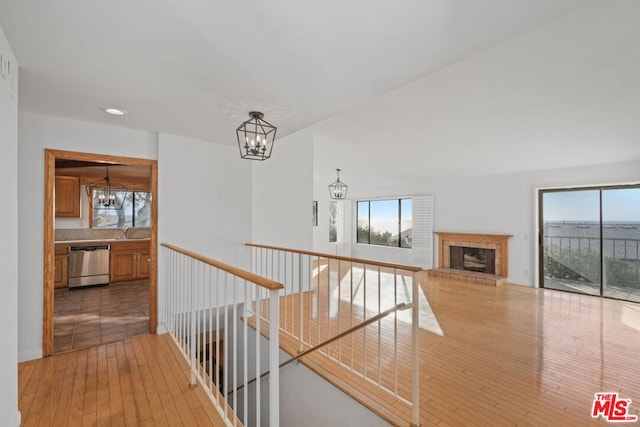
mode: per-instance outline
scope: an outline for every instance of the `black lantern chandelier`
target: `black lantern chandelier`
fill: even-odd
[[[89,201],[91,207],[107,209],[122,209],[124,200],[126,197],[127,189],[123,186],[111,180],[109,176],[108,164],[106,167],[106,177],[93,183],[89,184],[85,187]],[[115,193],[124,193],[122,196],[122,200],[118,200]],[[94,201],[97,201],[98,206],[94,206]]]
[[[348,186],[340,181],[339,172],[340,174],[341,169],[336,169],[337,173],[337,180],[328,186],[331,199],[345,199],[347,194]]]
[[[260,160],[264,160],[270,157],[274,142],[277,128],[264,120],[263,119],[264,115],[260,112],[253,111],[249,113],[250,119],[242,123],[236,130],[238,143],[241,156],[243,159]]]

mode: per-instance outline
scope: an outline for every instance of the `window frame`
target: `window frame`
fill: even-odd
[[[91,188],[88,202],[89,206],[89,229],[113,229],[113,227],[96,227],[94,223],[94,213],[95,209],[92,202],[94,198],[94,191],[100,191],[100,189],[95,188]],[[140,227],[135,225],[136,212],[135,193],[146,193],[151,194],[151,190],[144,188],[138,189],[128,189],[126,193],[132,193],[132,212],[131,221],[132,223],[131,228],[137,228],[135,227],[144,228],[148,226],[144,226]],[[153,204],[153,196],[151,202]],[[118,192],[124,192],[123,190]]]
[[[336,200],[331,200],[328,205],[329,207],[328,212],[329,210],[328,220],[329,238],[328,240],[330,244],[338,244],[338,204]],[[332,225],[332,213],[335,213],[335,218],[333,218],[335,221],[335,231]],[[331,232],[336,231],[335,232],[335,237]],[[333,237],[336,240],[332,240]]]
[[[370,245],[390,248],[413,249],[413,243],[408,247],[402,245],[402,221],[403,217],[402,212],[402,200],[411,200],[412,205],[413,207],[413,196],[400,196],[400,197],[369,199],[356,200],[355,231],[355,244]],[[371,235],[371,202],[387,202],[389,201],[393,201],[397,202],[397,227],[398,245],[386,245],[372,242]],[[367,203],[367,211],[368,234],[367,232],[368,241],[359,241],[360,234],[359,231],[359,225],[360,203]],[[412,228],[413,226],[412,208],[411,212]]]
[[[636,303],[638,302],[630,298],[630,293],[625,297],[619,296],[609,290],[611,285],[608,273],[611,269],[606,267],[607,263],[605,245],[605,240],[613,240],[612,258],[615,259],[615,241],[626,239],[622,238],[605,236],[605,231],[612,225],[623,223],[628,220],[619,220],[604,219],[608,204],[605,197],[605,193],[612,190],[627,190],[640,189],[640,183],[631,183],[629,184],[611,184],[576,186],[558,187],[545,187],[537,189],[537,205],[538,245],[537,254],[538,284],[541,289],[550,289],[563,292],[594,296],[605,299],[615,299]],[[545,254],[545,238],[554,237],[546,233],[545,218],[545,202],[544,198],[545,194],[580,192],[583,191],[598,191],[598,209],[599,213],[598,220],[586,220],[598,224],[589,224],[599,228],[598,237],[598,244],[594,245],[598,250],[599,275],[597,293],[589,293],[579,290],[570,290],[553,287],[553,283],[546,283]],[[585,237],[567,237],[562,236],[558,238],[580,239]],[[625,252],[628,245],[625,241]],[[579,219],[574,224],[579,225]],[[629,220],[635,223],[636,220]],[[582,247],[579,241],[578,246]]]

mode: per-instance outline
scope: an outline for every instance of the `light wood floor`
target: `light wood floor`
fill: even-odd
[[[640,414],[640,305],[562,292],[507,285],[498,288],[428,277],[421,277],[421,287],[428,303],[423,316],[432,318],[420,332],[421,422],[423,426],[577,426],[607,423],[589,417],[595,392],[618,392],[621,397],[632,399],[631,413]],[[142,335],[119,342],[19,364],[19,405],[24,425],[222,425],[203,390],[188,388],[188,368],[169,336]],[[352,391],[353,380],[346,371],[321,356],[311,355],[302,361],[379,412],[383,406],[395,411],[390,420],[407,420],[407,408],[364,385],[362,391]],[[316,336],[315,326],[320,327],[320,336],[336,330],[337,319],[348,311],[334,308],[327,317],[321,306],[316,305],[317,325],[309,324],[302,329],[310,328],[309,336]],[[288,321],[295,330],[296,300],[280,305],[289,309]],[[281,342],[292,353],[297,352],[297,342],[281,334]],[[407,395],[410,376],[401,370],[399,389]],[[339,357],[350,357],[343,344],[332,346],[330,351]],[[400,333],[399,350],[406,351],[409,334]],[[382,343],[384,347],[388,330],[383,322]],[[378,335],[374,326],[366,331],[374,337]],[[377,339],[367,338],[367,343],[377,345]]]
[[[622,397],[633,399],[632,413],[640,412],[640,305],[550,290],[535,289],[512,285],[494,288],[430,278],[422,287],[429,303],[443,330],[444,336],[423,332],[421,352],[421,387],[423,394],[421,408],[429,422],[443,421],[451,425],[570,425],[607,424],[590,416],[594,393],[602,391],[618,391]]]
[[[603,420],[590,418],[592,403],[596,392],[618,392],[620,397],[632,399],[630,414],[640,414],[640,305],[631,303],[557,291],[507,285],[497,288],[421,275],[420,280],[424,297],[421,317],[432,317],[431,321],[421,322],[420,339],[420,400],[422,426],[538,426],[607,424]],[[409,418],[408,408],[380,392],[321,355],[309,355],[302,360],[305,364],[369,407],[395,424],[406,425]],[[305,321],[311,336],[335,334],[339,310],[335,306],[328,317],[323,303],[305,294],[303,301],[304,310],[322,314]],[[399,377],[401,394],[408,397],[411,383],[408,357],[410,334],[401,329],[399,336],[401,363]],[[367,328],[368,364],[367,376],[377,378],[376,361],[371,355],[377,350],[377,326]],[[281,311],[288,307],[287,325],[296,332],[298,297],[288,297],[288,301],[281,300]],[[333,345],[330,353],[348,363],[351,356],[348,338],[340,345]],[[392,323],[389,319],[382,324],[382,351],[389,354],[389,331]],[[281,345],[291,354],[297,354],[297,341],[281,332]],[[361,351],[364,333],[355,336],[355,353]],[[383,382],[390,382],[383,363]],[[342,302],[343,313],[349,311]],[[357,353],[353,363],[359,364]],[[351,387],[357,383],[361,390]]]
[[[219,426],[224,425],[202,388],[190,388],[188,384],[189,367],[168,334],[159,336],[148,334],[133,337],[126,340],[22,363],[18,365],[19,388],[19,409],[22,415],[23,426]]]

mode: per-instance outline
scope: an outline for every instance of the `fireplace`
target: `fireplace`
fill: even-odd
[[[495,249],[490,249],[473,247],[457,246],[450,246],[450,268],[491,274],[495,274]]]
[[[509,262],[508,258],[509,252],[508,240],[513,236],[509,235],[436,232],[438,239],[438,267],[428,271],[431,276],[463,280],[474,283],[498,286],[507,281]]]

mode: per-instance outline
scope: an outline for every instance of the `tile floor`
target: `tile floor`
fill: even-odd
[[[124,339],[124,338],[149,332],[149,280],[125,282],[108,286],[69,290],[65,289],[56,289],[54,307],[54,353],[57,353],[100,345]]]

